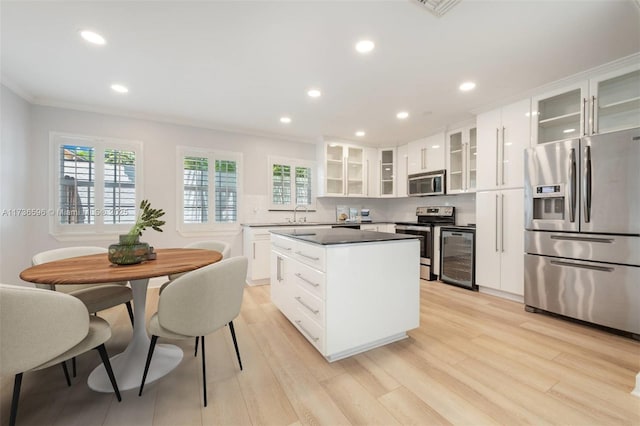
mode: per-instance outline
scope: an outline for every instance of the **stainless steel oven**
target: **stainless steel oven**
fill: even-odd
[[[396,224],[396,233],[406,234],[418,236],[420,241],[420,278],[430,280],[431,272],[431,262],[433,250],[433,239],[432,234],[433,230],[431,225],[410,225]]]
[[[439,263],[439,259],[434,259],[434,225],[453,225],[455,222],[455,208],[451,206],[431,206],[427,207],[416,207],[417,222],[396,222],[396,233],[400,233],[414,235],[420,237],[420,278],[427,280],[434,280],[438,277],[433,273],[433,266]]]
[[[446,174],[445,170],[444,170],[408,175],[408,196],[415,196],[440,195],[445,194],[446,190],[445,178]]]

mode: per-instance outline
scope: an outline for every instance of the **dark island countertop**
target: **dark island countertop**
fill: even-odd
[[[394,223],[396,222],[391,221],[341,221],[339,222],[284,222],[262,223],[242,223],[241,226],[246,227],[293,227],[316,226],[336,226],[345,227],[357,225],[384,224]]]
[[[338,228],[331,229],[301,230],[287,231],[289,230],[278,230],[270,231],[274,234],[292,238],[316,244],[323,245],[352,244],[361,243],[378,242],[417,239],[421,237],[404,234],[396,234],[362,230]]]

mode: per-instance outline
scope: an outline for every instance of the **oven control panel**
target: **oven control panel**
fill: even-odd
[[[416,216],[430,216],[449,217],[453,217],[454,213],[455,207],[451,206],[430,206],[426,207],[416,207]]]

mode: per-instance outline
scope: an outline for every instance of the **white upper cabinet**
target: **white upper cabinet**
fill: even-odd
[[[524,181],[524,150],[530,146],[530,101],[528,98],[498,109],[477,115],[477,190],[486,190],[523,187]]]
[[[380,186],[380,179],[381,177],[379,167],[379,151],[377,148],[367,147],[365,150],[365,172],[367,185],[365,191],[365,197],[381,197]]]
[[[377,191],[377,196],[382,197],[396,197],[396,192],[397,182],[396,178],[397,174],[397,163],[396,148],[382,148],[378,150],[377,173],[378,180]]]
[[[321,145],[322,152],[321,163],[323,167],[319,167],[319,196],[357,196],[362,197],[366,196],[367,186],[367,176],[365,150],[364,148],[353,145],[336,142],[328,142]]]
[[[534,143],[545,143],[632,128],[640,126],[640,65],[633,65],[586,80],[534,97],[532,105],[532,122],[533,138]]]
[[[432,136],[414,141],[408,144],[408,175],[412,174],[445,169],[445,134],[443,132]]]
[[[396,179],[396,193],[397,197],[407,197],[408,169],[408,145],[397,146]]]
[[[447,193],[451,194],[471,192],[475,192],[476,184],[477,144],[477,131],[476,127],[466,127],[448,132],[446,149],[447,155]]]

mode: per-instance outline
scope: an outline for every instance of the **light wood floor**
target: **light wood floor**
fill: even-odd
[[[334,363],[327,363],[270,302],[269,286],[246,288],[241,316],[234,322],[245,370],[240,373],[227,327],[207,337],[208,393],[209,407],[202,408],[200,358],[193,358],[193,340],[178,343],[185,351],[185,358],[178,368],[158,382],[148,384],[142,397],[134,390],[123,392],[123,401],[119,404],[113,395],[91,392],[86,385],[87,375],[100,362],[95,351],[79,358],[79,374],[67,388],[60,367],[25,374],[18,418],[18,425],[288,425],[309,424],[332,425],[408,424],[507,425],[530,424],[595,425],[640,424],[640,399],[629,395],[640,367],[640,342],[541,314],[526,313],[520,304],[438,283],[422,281],[420,328],[410,332],[410,338]],[[106,345],[112,355],[122,350],[132,333],[124,307],[106,311],[103,316],[112,324],[114,336]],[[2,425],[7,424],[13,378],[3,378],[1,393]],[[148,313],[155,312],[157,288],[149,294]]]

